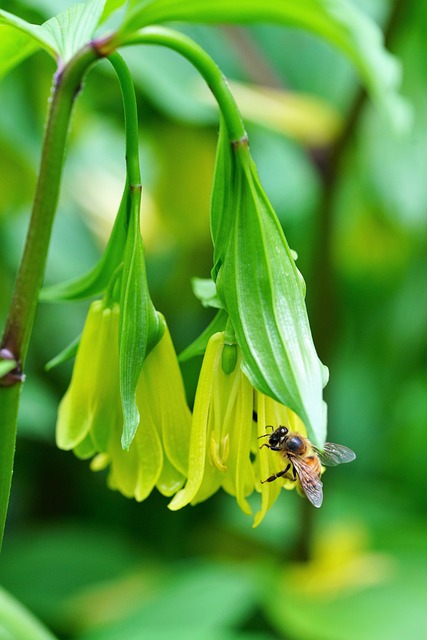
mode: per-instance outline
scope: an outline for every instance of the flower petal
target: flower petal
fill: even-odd
[[[279,403],[272,401],[263,394],[257,393],[258,437],[265,435],[265,425],[273,424],[275,427],[280,416],[275,415],[276,404],[279,408]],[[277,499],[280,493],[282,486],[281,482],[278,480],[274,482],[266,482],[261,485],[261,509],[256,513],[254,518],[253,527],[257,527],[261,522],[268,511]],[[267,447],[261,447],[258,454],[259,468],[259,476],[261,481],[265,481],[267,478],[276,473],[283,467],[281,463],[281,458],[279,453],[270,451]]]
[[[160,439],[157,431],[153,423],[150,418],[144,419],[144,423],[140,424],[135,436],[133,444],[131,446],[136,450],[138,458],[138,471],[137,482],[135,490],[135,499],[142,502],[152,491],[159,479],[162,470],[164,457]]]
[[[145,361],[139,386],[144,385],[147,393],[138,396],[138,406],[141,416],[145,415],[147,406],[152,407],[153,418],[163,444],[166,455],[173,466],[183,474],[187,475],[188,467],[189,443],[191,427],[191,413],[187,405],[182,377],[169,331],[166,326],[164,334]]]
[[[163,464],[160,476],[157,482],[156,487],[162,495],[169,497],[175,494],[183,485],[185,481],[185,476],[178,471],[170,462],[165,455],[163,459]]]
[[[99,301],[95,301],[90,307],[78,351],[70,385],[59,407],[56,431],[56,441],[59,448],[66,450],[74,449],[85,437],[91,428],[92,420],[92,405],[99,388],[99,376],[104,368],[104,349],[105,328],[103,322],[103,304]]]
[[[205,474],[209,471],[206,467],[207,441],[207,434],[211,397],[213,392],[215,367],[218,354],[218,346],[223,342],[223,333],[218,333],[212,336],[207,347],[200,374],[194,406],[190,441],[188,475],[188,479],[184,488],[176,494],[168,506],[170,510],[178,510],[193,501],[203,482]],[[213,483],[211,478],[211,485],[218,488],[218,482]],[[213,489],[213,493],[218,489]]]

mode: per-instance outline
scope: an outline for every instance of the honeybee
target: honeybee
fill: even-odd
[[[288,461],[286,467],[282,470],[266,479],[262,483],[271,482],[278,478],[286,476],[293,481],[298,481],[301,488],[310,502],[318,509],[323,503],[323,485],[321,479],[321,470],[322,464],[326,466],[335,466],[339,464],[351,462],[356,458],[356,454],[350,449],[342,445],[331,443],[325,443],[323,451],[319,450],[306,438],[295,432],[290,432],[286,426],[280,426],[271,433],[260,437],[269,437],[268,443],[264,443],[260,448],[267,447],[271,450],[280,452],[281,456]],[[275,429],[271,425],[266,428]]]

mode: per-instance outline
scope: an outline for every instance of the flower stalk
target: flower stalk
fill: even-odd
[[[217,101],[226,124],[230,142],[246,140],[247,136],[243,122],[226,80],[219,68],[212,59],[200,46],[187,36],[168,28],[155,26],[142,29],[121,39],[121,34],[117,34],[103,43],[98,43],[98,49],[104,56],[119,47],[140,44],[150,44],[164,46],[176,51],[192,63],[205,80]]]

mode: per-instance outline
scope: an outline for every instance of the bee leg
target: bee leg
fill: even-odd
[[[264,447],[266,447],[273,451],[281,451],[281,447],[279,446],[276,447],[271,445],[267,443],[264,443],[259,447],[260,449]],[[260,437],[262,437],[261,435]]]
[[[290,462],[286,467],[286,468],[271,476],[265,480],[260,482],[263,484],[264,483],[275,481],[274,480],[283,476],[286,474],[291,466]]]

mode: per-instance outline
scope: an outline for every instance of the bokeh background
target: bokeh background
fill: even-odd
[[[90,472],[87,464],[54,447],[56,407],[70,380],[71,362],[46,372],[43,365],[80,333],[88,303],[40,305],[31,347],[22,401],[10,513],[0,565],[0,584],[30,609],[60,638],[80,640],[196,639],[221,640],[393,640],[426,638],[427,550],[425,456],[427,441],[427,288],[427,77],[426,2],[366,0],[357,2],[386,30],[389,48],[403,61],[403,93],[414,109],[414,122],[410,133],[398,135],[364,96],[353,68],[342,55],[311,35],[292,29],[263,25],[251,27],[180,27],[209,51],[229,78],[247,124],[252,150],[265,188],[277,212],[307,284],[307,303],[318,352],[331,371],[325,394],[329,407],[329,440],[345,444],[357,451],[357,462],[326,472],[324,505],[318,513],[294,493],[285,492],[257,530],[230,497],[221,493],[202,505],[171,514],[159,493],[139,505],[106,488],[104,475]],[[167,318],[178,353],[190,343],[212,318],[192,295],[191,276],[209,277],[212,256],[208,216],[218,117],[207,91],[190,65],[171,52],[149,47],[125,51],[138,91],[143,184],[143,228],[152,298]],[[74,113],[60,200],[45,280],[52,284],[85,272],[97,259],[105,246],[120,199],[124,176],[123,118],[119,88],[105,61],[90,72]],[[0,317],[4,319],[22,247],[34,188],[54,63],[40,52],[11,72],[0,84]],[[4,1],[1,7],[39,23],[69,4],[52,0]],[[200,360],[182,366],[190,404],[193,400]]]

